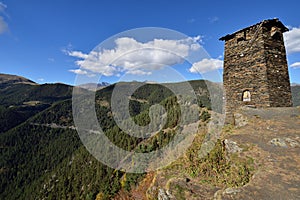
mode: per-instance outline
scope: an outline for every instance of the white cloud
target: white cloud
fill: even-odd
[[[201,46],[197,42],[201,41],[201,36],[190,38],[192,37],[180,40],[173,40],[155,39],[144,43],[137,41],[133,38],[125,37],[115,39],[115,48],[111,49],[103,49],[100,51],[93,51],[89,54],[86,54],[79,51],[67,51],[68,55],[80,59],[75,62],[79,67],[81,71],[71,70],[69,71],[79,74],[87,73],[89,72],[102,74],[106,76],[111,76],[120,74],[121,72],[130,74],[141,75],[151,74],[151,71],[161,69],[166,66],[171,66],[182,63],[189,56],[191,52],[199,50]]]
[[[62,47],[60,48],[62,49],[60,49],[63,53],[68,55],[69,53],[73,51],[73,45],[70,43],[69,42],[66,46]]]
[[[74,57],[85,59],[89,56],[88,55],[83,53],[79,51],[72,51],[67,53],[69,54],[67,55]]]
[[[152,72],[147,72],[137,69],[139,70],[132,70],[128,72],[129,74],[138,75],[150,75],[151,73]]]
[[[284,40],[286,48],[288,54],[299,52],[300,52],[300,26],[299,28],[293,27],[295,28],[291,28],[289,32],[284,33]]]
[[[223,61],[218,59],[208,59],[206,58],[202,60],[193,64],[189,70],[190,72],[195,73],[204,73],[215,70],[223,68]]]
[[[88,72],[80,69],[76,69],[74,70],[70,70],[68,71],[72,72],[76,74],[87,74]]]
[[[296,62],[292,64],[289,66],[295,68],[300,68],[300,62]]]

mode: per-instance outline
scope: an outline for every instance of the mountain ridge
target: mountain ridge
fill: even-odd
[[[0,83],[1,85],[8,84],[25,84],[36,85],[37,83],[31,80],[21,76],[16,75],[6,74],[0,73]]]

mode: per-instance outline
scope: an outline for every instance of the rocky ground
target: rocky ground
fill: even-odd
[[[235,116],[235,126],[228,125],[224,126],[221,134],[220,139],[227,164],[241,166],[241,159],[246,160],[249,165],[245,167],[245,171],[239,170],[237,175],[234,167],[223,164],[216,164],[212,165],[212,169],[217,171],[219,166],[225,167],[226,172],[215,172],[220,175],[211,178],[206,175],[200,174],[207,168],[207,164],[203,165],[200,161],[196,159],[196,167],[199,166],[200,173],[194,173],[189,170],[192,169],[191,164],[195,164],[195,159],[189,162],[187,158],[180,159],[165,169],[147,174],[144,180],[137,187],[132,190],[130,195],[123,194],[115,199],[157,199],[161,200],[184,199],[268,199],[286,199],[293,200],[300,199],[300,108],[272,108],[264,109],[242,108]],[[194,146],[190,151],[194,151],[198,148],[198,156],[200,147],[204,143],[205,139],[196,136]],[[239,179],[239,172],[245,178],[234,183],[234,178]],[[223,158],[211,161],[224,162]]]
[[[245,144],[252,145],[251,151],[244,152],[255,159],[258,165],[256,171],[248,184],[238,189],[238,192],[227,193],[222,192],[221,199],[296,199],[300,199],[300,108],[271,108],[267,109],[243,109],[240,113],[244,122],[241,127],[234,129],[231,134],[228,135],[227,138],[240,144]]]

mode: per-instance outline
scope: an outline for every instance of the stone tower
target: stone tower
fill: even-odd
[[[227,122],[232,122],[235,110],[242,106],[249,106],[257,108],[272,107],[288,107],[292,106],[292,98],[286,56],[286,52],[283,39],[283,33],[289,30],[277,19],[265,20],[259,23],[220,38],[220,40],[225,41],[224,70],[223,75],[223,81],[225,93],[225,109]]]

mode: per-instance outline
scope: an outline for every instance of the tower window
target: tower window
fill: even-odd
[[[251,95],[249,90],[247,90],[243,92],[242,101],[247,102],[251,101]]]

